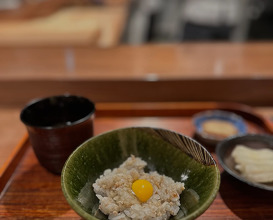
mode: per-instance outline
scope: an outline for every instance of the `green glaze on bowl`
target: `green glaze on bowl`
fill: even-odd
[[[65,198],[73,209],[82,217],[86,219],[108,219],[98,210],[99,202],[93,190],[92,185],[99,176],[103,173],[105,169],[112,169],[117,167],[127,159],[131,154],[140,157],[148,163],[147,171],[156,171],[172,178],[176,181],[185,182],[185,189],[181,195],[181,210],[177,216],[170,219],[194,219],[202,214],[210,205],[213,201],[218,191],[220,183],[220,174],[215,162],[207,150],[194,140],[188,137],[165,129],[142,127],[130,127],[111,131],[97,136],[90,139],[77,148],[70,156],[63,167],[61,179],[62,188]]]

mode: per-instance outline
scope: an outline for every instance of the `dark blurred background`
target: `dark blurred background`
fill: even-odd
[[[130,6],[130,11],[126,29],[126,33],[124,37],[125,41],[135,43],[150,41],[214,41],[218,40],[235,41],[264,40],[271,40],[273,37],[273,0],[167,0],[132,0]]]
[[[123,43],[126,44],[138,44],[160,42],[216,41],[233,41],[237,42],[254,41],[267,41],[273,39],[273,0],[0,0],[0,45],[23,44],[24,37],[31,35],[31,38],[37,37],[32,42],[36,42],[43,36],[38,39],[39,31],[46,37],[46,31],[59,32],[65,28],[65,33],[69,38],[69,34],[76,34],[84,36],[84,30],[98,28],[100,39],[96,45],[106,47]],[[69,10],[70,18],[66,10],[66,16],[61,17],[62,11],[68,8],[77,8],[77,16],[71,14],[76,12]],[[74,39],[70,44],[76,43],[81,39]],[[78,45],[88,45],[88,40]],[[51,34],[52,41],[54,41],[54,34]],[[79,12],[79,8],[85,12],[83,13]],[[85,15],[80,18],[79,14]],[[32,43],[27,41],[28,45]],[[108,8],[112,8],[110,12]],[[68,19],[66,23],[64,19]],[[16,35],[11,37],[8,35]]]

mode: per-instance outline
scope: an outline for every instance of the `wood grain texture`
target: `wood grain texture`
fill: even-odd
[[[28,150],[23,158],[14,175],[10,186],[0,200],[0,218],[11,219],[81,219],[69,206],[65,200],[61,190],[60,180],[60,176],[53,175],[40,166],[30,146]],[[269,219],[273,216],[272,201],[273,192],[268,192],[253,188],[238,181],[226,174],[220,166],[222,181],[221,186],[218,194],[215,200],[210,207],[199,219]],[[191,121],[191,117],[111,117],[99,117],[95,119],[95,134],[99,134],[106,131],[118,128],[133,126],[145,126],[160,127],[173,130],[192,137],[194,132],[194,128]],[[252,131],[259,131],[255,126],[251,126]],[[211,150],[213,156],[217,159],[212,148]]]
[[[123,79],[153,80],[190,79],[218,79],[235,78],[240,79],[245,78],[254,79],[273,78],[272,72],[273,66],[272,60],[273,52],[273,43],[269,42],[235,43],[205,43],[156,44],[149,44],[136,46],[124,45],[103,49],[95,47],[64,47],[12,47],[0,47],[0,67],[1,71],[0,78],[11,78],[18,77],[18,79],[54,79],[59,80],[64,78],[97,80],[106,79],[112,80]],[[67,66],[65,61],[67,49],[69,49],[74,58],[74,69],[71,69]]]
[[[141,102],[143,103],[96,103],[96,118],[108,118],[108,121],[115,120],[119,117],[123,119],[129,117],[131,121],[136,121],[132,118],[145,117],[145,124],[141,126],[150,126],[148,122],[147,118],[152,118],[159,117],[159,126],[154,127],[160,127],[162,122],[162,118],[187,117],[191,117],[195,114],[201,111],[216,109],[230,111],[240,115],[248,122],[249,132],[260,133],[273,133],[273,123],[268,119],[273,116],[272,108],[266,108],[260,109],[261,113],[257,113],[254,109],[249,106],[238,103],[212,102],[189,102],[147,103]],[[23,124],[19,120],[20,109],[5,108],[7,109],[0,109],[0,119],[4,122],[9,122],[8,126],[0,127],[1,132],[0,135],[2,141],[0,144],[0,181],[1,179],[0,188],[0,192],[4,187],[12,174],[24,152],[25,148],[26,138],[21,139],[20,143],[16,145],[19,140],[18,134],[23,135],[23,132],[27,129],[23,129]],[[108,129],[111,129],[111,124],[108,124]],[[262,115],[266,111],[266,116]],[[18,117],[12,117],[10,116],[17,116]]]
[[[6,177],[3,177],[4,173],[5,173],[7,168],[13,163],[18,152],[20,156],[20,149],[23,145],[24,141],[23,136],[25,135],[26,131],[23,124],[21,123],[19,118],[20,110],[21,109],[15,108],[5,108],[0,107],[0,163],[0,191],[1,193],[1,188],[3,188],[3,179],[1,178],[6,178],[10,176],[9,171]]]
[[[272,69],[273,43],[249,43],[245,44],[213,43],[203,43],[189,44],[166,45],[120,46],[106,49],[90,48],[63,48],[59,47],[49,48],[0,48],[0,100],[2,104],[20,106],[34,98],[65,93],[73,93],[87,96],[96,102],[156,102],[195,101],[215,101],[238,102],[258,106],[269,106],[273,104],[273,95],[272,91],[273,81]],[[220,64],[221,70],[217,70]]]
[[[75,79],[49,80],[41,80],[28,79],[24,80],[0,80],[0,99],[3,104],[8,105],[22,106],[31,100],[36,98],[67,93],[85,96],[95,102],[191,102],[237,102],[255,106],[273,106],[273,95],[272,91],[273,85],[273,79],[228,79],[224,80],[220,79],[192,79],[170,80],[154,81],[156,82],[137,80],[79,80]]]
[[[162,102],[158,103],[156,102],[146,103],[142,102],[136,103],[126,103],[97,103],[96,106],[97,111],[95,116],[100,117],[138,117],[142,116],[149,117],[147,116],[154,117],[158,116],[161,117],[175,117],[182,116],[191,117],[195,114],[201,111],[214,110],[220,110],[233,112],[239,115],[248,121],[262,128],[266,132],[273,135],[273,124],[272,120],[270,120],[272,112],[269,108],[253,108],[247,105],[239,103],[217,102],[168,102],[166,103]]]
[[[18,144],[17,144],[15,148],[10,148],[8,149],[12,150],[10,154],[7,152],[3,152],[3,149],[1,149],[2,153],[2,155],[0,167],[0,198],[1,196],[2,191],[3,192],[5,187],[8,187],[8,183],[10,179],[22,158],[25,152],[28,147],[29,143],[28,136],[29,135],[25,134]],[[7,156],[8,155],[7,159],[5,156]]]

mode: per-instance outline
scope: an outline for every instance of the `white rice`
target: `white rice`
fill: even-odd
[[[108,169],[103,172],[105,173],[99,177],[93,185],[97,197],[100,201],[100,205],[99,208],[104,214],[109,215],[109,219],[114,220],[125,220],[129,219],[140,220],[159,220],[168,219],[171,215],[173,216],[178,213],[180,205],[180,195],[184,188],[184,184],[180,182],[174,182],[171,178],[164,175],[161,175],[156,172],[144,173],[144,167],[148,164],[139,158],[131,156],[118,168],[112,170]],[[149,181],[153,186],[153,195],[146,202],[142,203],[139,201],[132,191],[131,187],[133,182],[139,179],[144,179]]]

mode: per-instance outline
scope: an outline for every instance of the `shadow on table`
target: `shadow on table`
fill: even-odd
[[[272,219],[273,215],[273,192],[256,188],[241,182],[228,174],[226,171],[221,174],[221,184],[219,192],[224,202],[232,212],[242,219]]]

